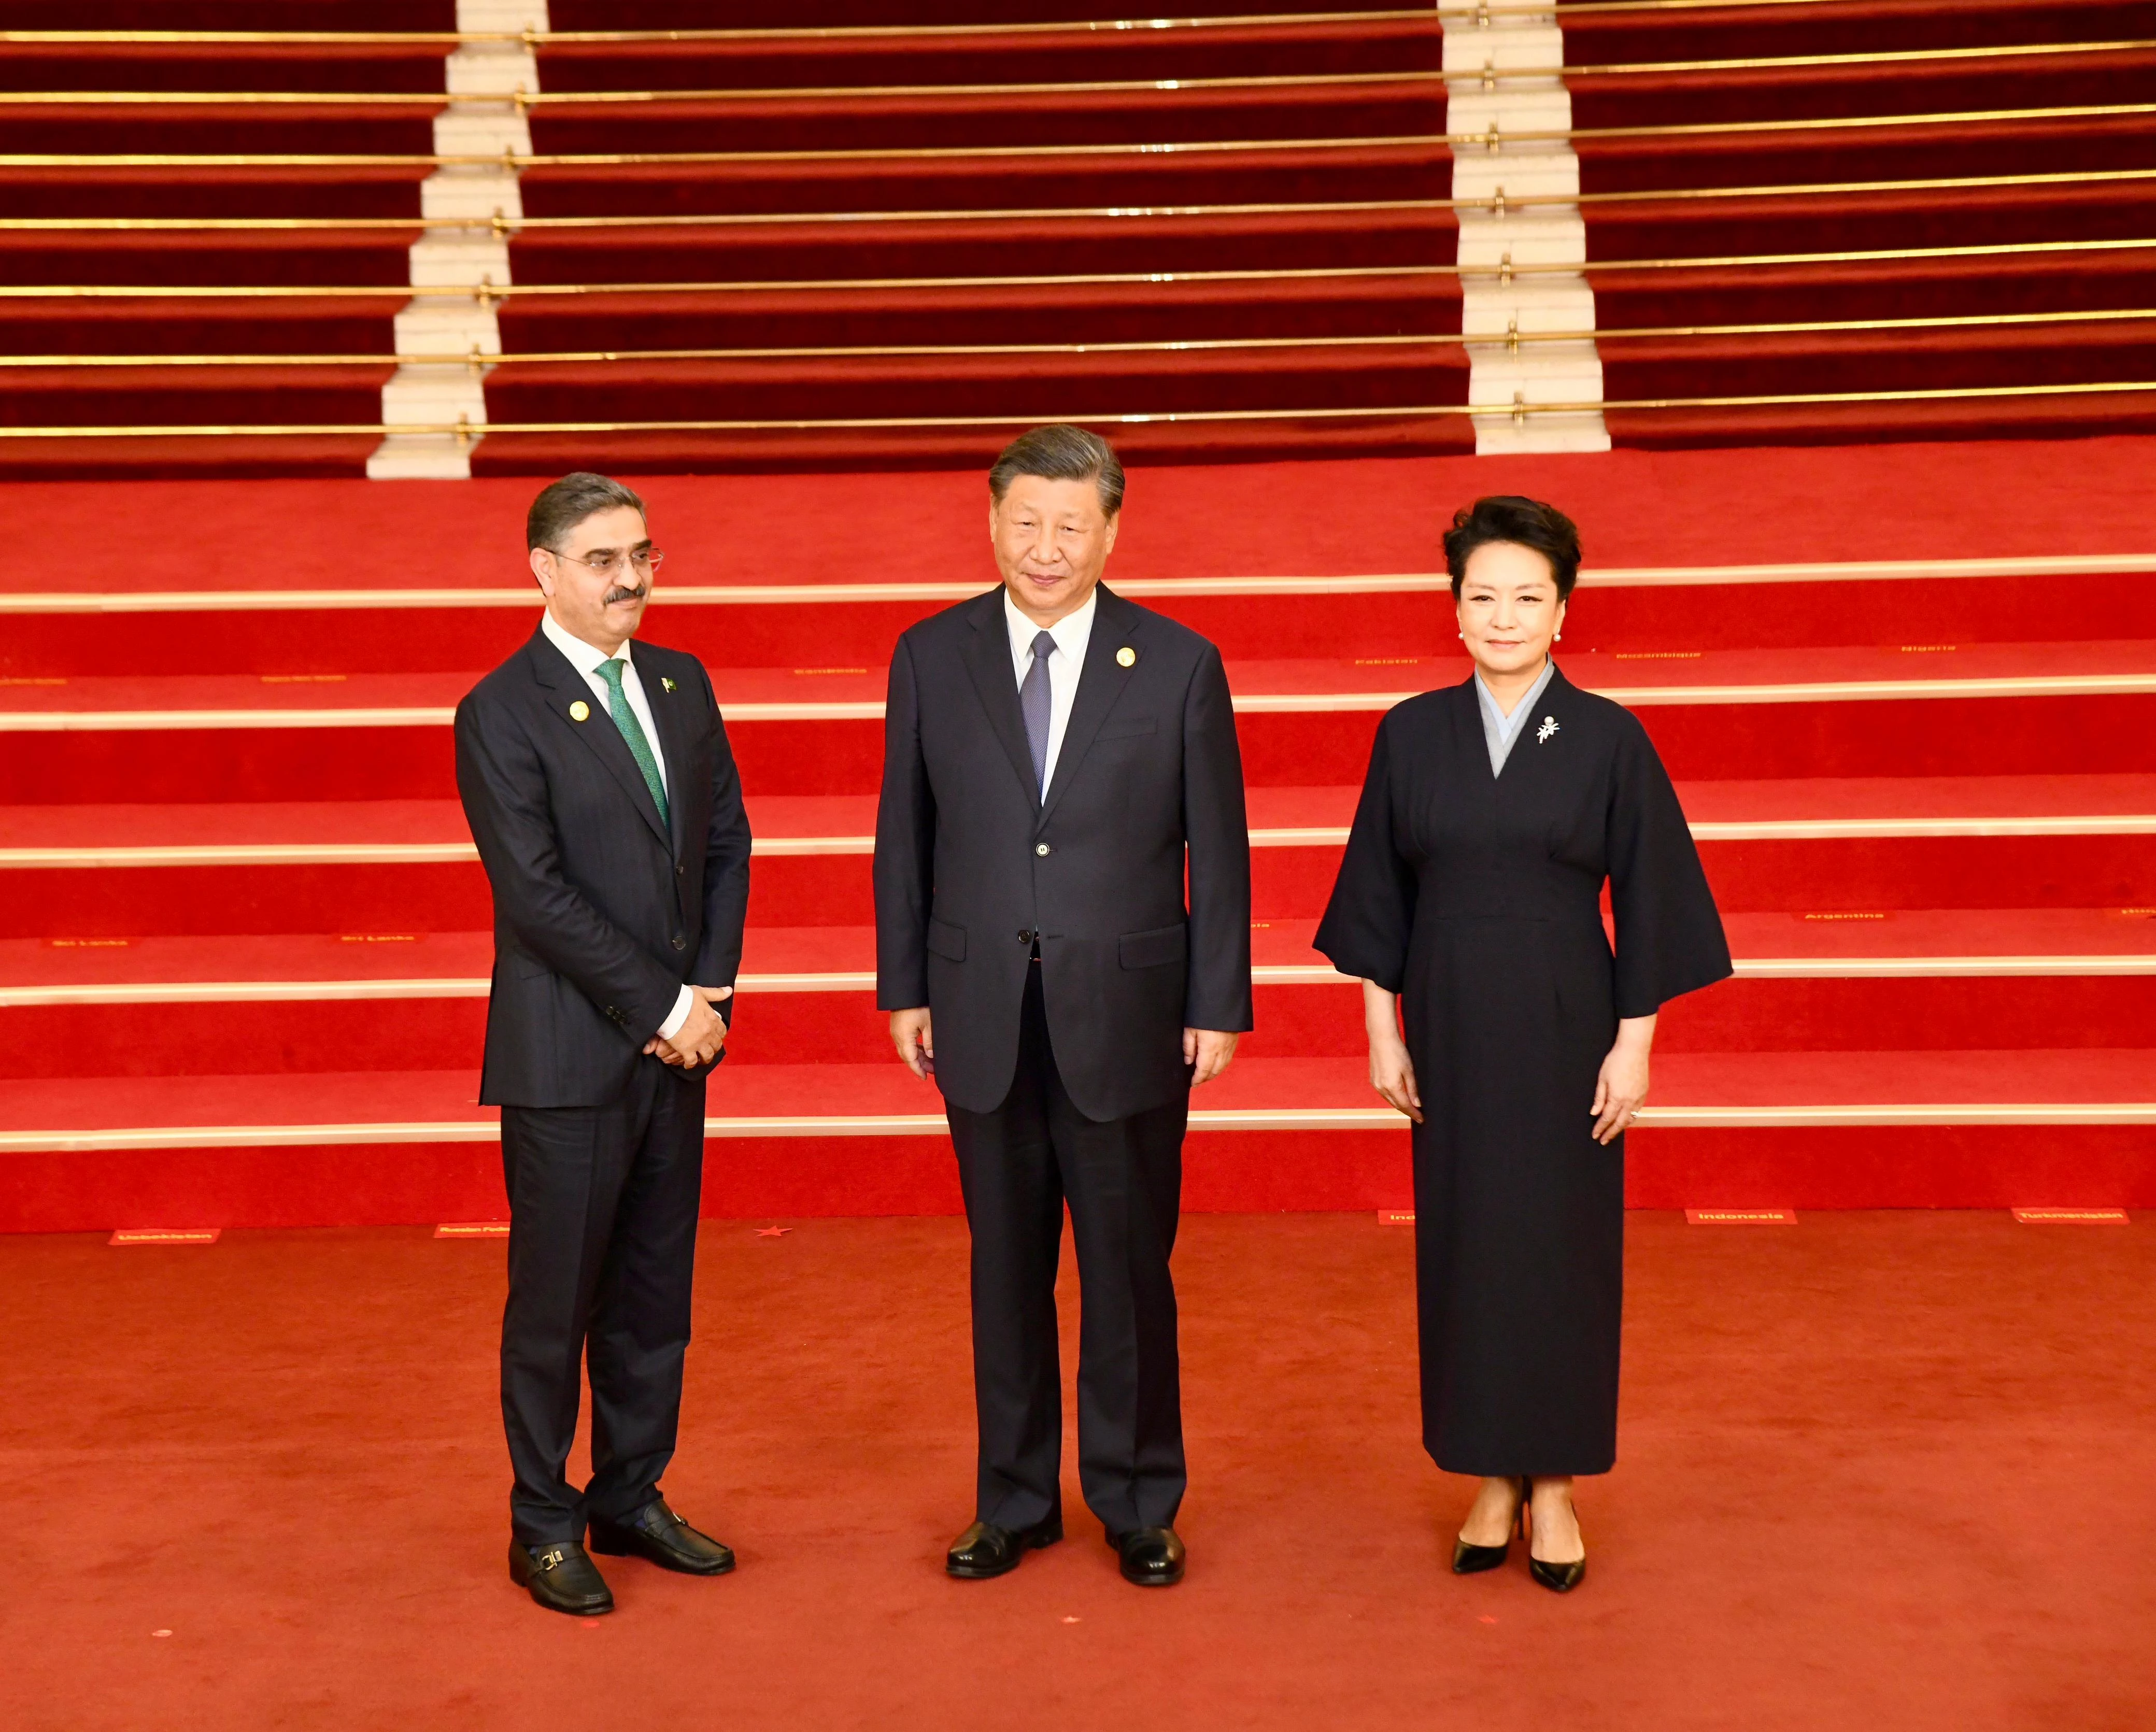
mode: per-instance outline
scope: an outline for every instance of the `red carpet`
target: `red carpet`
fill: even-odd
[[[1620,1467],[1579,1491],[1589,1576],[1562,1601],[1507,1568],[1465,1580],[1445,1569],[1469,1483],[1435,1473],[1416,1446],[1409,1232],[1360,1216],[1192,1219],[1178,1253],[1193,1485],[1181,1524],[1194,1559],[1183,1588],[1146,1597],[1122,1583],[1070,1482],[1071,1537],[993,1585],[945,1580],[939,1552],[967,1516],[971,1471],[963,1230],[957,1221],[804,1222],[773,1239],[742,1223],[706,1226],[675,1503],[739,1549],[739,1572],[710,1583],[613,1563],[619,1613],[591,1627],[542,1613],[507,1581],[493,1345],[502,1281],[501,1243],[434,1241],[424,1229],[232,1236],[208,1250],[116,1250],[86,1237],[0,1241],[1,1410],[18,1509],[13,1536],[37,1605],[16,1620],[0,1714],[23,1732],[354,1726],[520,1728],[544,1715],[811,1729],[999,1722],[1036,1732],[1165,1723],[1204,1729],[1607,1727],[1620,1731],[2139,1732],[2156,1714],[2144,1650],[2156,1596],[2134,1539],[2151,1524],[2156,1276],[2148,1227],[2034,1227],[1996,1215],[1805,1216],[1796,1227],[1692,1228],[1666,1215],[1632,1218]]]
[[[1029,422],[1125,418],[1132,455],[1188,462],[1470,450],[1449,100],[1438,19],[1327,7],[1250,14],[1243,0],[1178,24],[1127,30],[1052,7],[895,7],[886,1],[729,9],[627,0],[567,13],[539,44],[531,140],[485,413],[496,429],[613,423],[612,466],[644,472],[937,466],[976,460]],[[2148,0],[1946,7],[1930,0],[1830,0],[1801,6],[1564,10],[1569,137],[1578,153],[1589,261],[1614,439],[1649,447],[2067,436],[2156,430],[2148,311],[2156,118],[2138,111],[2156,60]],[[35,42],[0,68],[0,149],[78,159],[0,164],[0,216],[30,220],[314,221],[317,229],[18,229],[0,248],[0,286],[43,291],[0,297],[0,353],[18,358],[0,416],[21,427],[372,428],[381,390],[433,143],[434,105],[390,99],[443,90],[439,37],[318,44],[295,36],[217,54],[199,44]],[[69,436],[0,441],[0,472],[21,477],[358,473],[372,434]],[[571,461],[579,434],[495,430],[474,455],[481,474],[548,474]],[[1961,320],[1880,330],[1690,332],[1694,326],[1858,322]],[[445,27],[438,3],[395,8],[370,28]],[[1823,405],[1726,402],[1825,393],[1886,397]],[[178,14],[242,28],[247,7],[199,6]],[[326,154],[315,166],[191,157]],[[2092,315],[2064,323],[1990,325],[2024,312]],[[133,92],[194,95],[200,102],[97,101]],[[131,355],[139,367],[69,364],[62,357]],[[318,5],[287,30],[356,15]],[[20,23],[84,26],[35,7]],[[2087,383],[2148,389],[2062,396]]]

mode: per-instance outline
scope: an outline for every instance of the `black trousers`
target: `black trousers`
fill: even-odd
[[[502,1109],[502,1142],[511,1220],[501,1351],[501,1404],[514,1478],[511,1513],[515,1536],[527,1545],[583,1539],[588,1518],[626,1522],[650,1503],[675,1447],[690,1305],[703,1149],[704,1079],[684,1077],[653,1058],[638,1064],[622,1097],[602,1108]],[[580,1493],[566,1475],[579,1411],[580,1367],[588,1359],[593,1401],[592,1479]]]
[[[1173,1523],[1187,1485],[1180,1407],[1176,1302],[1169,1265],[1178,1219],[1181,1154],[1188,1100],[1106,1123],[1083,1118],[1065,1093],[1050,1049],[1037,967],[1025,992],[1018,1066],[1009,1095],[990,1113],[947,1108],[971,1231],[972,1313],[979,1438],[977,1518],[1009,1528],[1027,1527],[1060,1512],[1061,1382],[1055,1291],[1065,1203],[1072,1222],[1081,1287],[1078,1412],[1080,1479],[1086,1503],[1111,1534]]]

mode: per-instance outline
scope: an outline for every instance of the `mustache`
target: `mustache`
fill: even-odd
[[[648,585],[624,586],[617,585],[609,588],[602,598],[602,606],[610,606],[620,602],[644,599],[648,593]]]

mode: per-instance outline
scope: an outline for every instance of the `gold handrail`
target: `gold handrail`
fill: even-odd
[[[0,368],[431,366],[484,372],[502,365],[583,365],[653,362],[1196,352],[1255,350],[1481,346],[1516,348],[1533,344],[1755,335],[1838,334],[1871,331],[2129,322],[2156,319],[2156,307],[1830,321],[1809,321],[1503,332],[1442,332],[998,344],[865,345],[511,352],[311,354],[0,354]]]
[[[2156,50],[2156,39],[2144,39],[1763,58],[1634,63],[1545,68],[1409,69],[1372,72],[1111,80],[591,90],[420,91],[416,92],[81,90],[0,91],[0,106],[244,106],[252,105],[355,107],[408,105],[514,105],[518,108],[903,98],[1086,95],[1439,84],[1740,71],[2136,53]]]
[[[505,236],[534,229],[680,228],[1163,218],[1317,213],[1486,210],[1494,203],[1486,198],[1096,207],[1062,207],[832,212],[774,212],[467,217],[102,217],[0,218],[0,232],[264,232],[490,229]],[[2156,169],[2123,169],[1864,182],[1528,195],[1501,195],[1504,208],[1640,200],[1773,197],[1978,188],[1989,187],[2100,185],[2156,178]]]
[[[2156,249],[2156,239],[2102,239],[2092,240],[1994,243],[1927,248],[1854,249],[1810,253],[1513,265],[1439,263],[1394,265],[920,278],[819,279],[732,281],[434,285],[0,285],[0,299],[176,299],[411,297],[498,300],[593,295],[754,293],[1224,281],[1407,276],[1589,275],[1650,269],[1673,270],[2009,255],[2037,253],[2120,252]]]
[[[1770,393],[1689,398],[1608,399],[1540,403],[1366,406],[1094,414],[661,421],[392,423],[24,427],[0,426],[0,439],[93,439],[195,436],[450,437],[469,441],[491,434],[580,434],[852,430],[992,428],[1060,423],[1130,425],[1172,423],[1435,418],[1468,415],[1499,419],[1609,411],[1991,399],[2156,393],[2156,380],[1989,387],[1966,387],[1820,393]]]
[[[504,168],[756,164],[812,162],[978,160],[1040,157],[1158,156],[1394,148],[1450,149],[1476,146],[1494,152],[1504,145],[1634,138],[1751,135],[1801,131],[1844,131],[2067,119],[2106,119],[2156,115],[2156,103],[2055,105],[2028,109],[1953,111],[1926,114],[1690,123],[1641,126],[1537,130],[1256,141],[1199,141],[762,151],[572,153],[221,153],[0,154],[0,167],[74,168],[336,167],[494,167]]]
[[[532,46],[1005,35],[1081,34],[1253,27],[1322,27],[1363,23],[1440,23],[1447,18],[1481,21],[1517,16],[1568,17],[1630,13],[1735,10],[1844,3],[1844,0],[1584,0],[1538,5],[1532,0],[1479,0],[1477,4],[1333,13],[1249,14],[1219,17],[975,24],[886,25],[562,32],[316,32],[102,30],[0,30],[0,44],[198,44],[326,45],[501,44]]]

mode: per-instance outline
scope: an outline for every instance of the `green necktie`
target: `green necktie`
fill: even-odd
[[[626,663],[619,658],[602,662],[597,671],[611,691],[609,704],[611,717],[624,738],[649,790],[663,824],[671,824],[663,778],[644,732],[627,699],[623,683]]]

